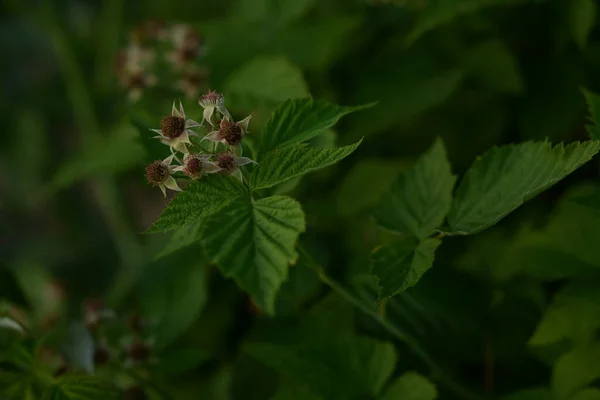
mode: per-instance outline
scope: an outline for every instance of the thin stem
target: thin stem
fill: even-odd
[[[104,4],[100,18],[100,28],[98,34],[98,51],[96,57],[96,70],[95,81],[96,89],[102,91],[110,86],[115,57],[119,43],[119,31],[122,13],[122,0],[107,0]]]
[[[301,246],[298,247],[300,253],[309,263],[321,281],[328,286],[340,296],[353,305],[362,312],[375,320],[384,329],[398,340],[408,346],[430,369],[433,377],[461,398],[467,400],[481,400],[485,398],[478,394],[450,379],[440,366],[435,362],[414,338],[401,330],[384,318],[376,309],[368,307],[364,302],[359,299],[339,284],[326,275],[322,267],[318,265],[307,251]]]
[[[103,176],[93,181],[96,191],[96,201],[110,231],[122,263],[122,267],[117,274],[115,281],[108,296],[108,301],[113,307],[119,303],[134,284],[142,265],[142,249],[134,234],[127,225],[123,210],[121,206],[117,185],[111,176]],[[75,114],[76,121],[82,136],[83,147],[90,146],[99,136],[101,129],[93,105],[89,89],[85,82],[84,75],[70,47],[66,36],[59,25],[57,17],[50,2],[45,2],[42,17],[57,54]]]

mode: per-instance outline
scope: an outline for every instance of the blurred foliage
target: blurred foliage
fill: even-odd
[[[0,140],[0,398],[5,399],[380,399],[424,400],[437,399],[568,400],[600,399],[599,284],[600,193],[596,158],[508,215],[519,204],[571,172],[594,152],[575,160],[566,156],[560,144],[512,165],[510,183],[493,174],[492,164],[510,161],[512,147],[488,148],[532,140],[558,144],[599,138],[600,33],[596,0],[317,0],[95,1],[77,0],[7,1],[0,3],[0,122],[4,128]],[[210,88],[223,92],[236,121],[253,112],[247,151],[263,151],[259,135],[274,109],[289,98],[310,96],[347,107],[376,102],[375,106],[344,117],[331,129],[344,112],[308,135],[314,151],[340,163],[306,176],[263,176],[265,191],[296,197],[305,211],[306,233],[298,227],[300,254],[273,302],[273,310],[255,302],[208,261],[221,253],[219,243],[232,232],[214,219],[155,235],[144,234],[170,200],[144,183],[143,165],[164,157],[165,146],[151,139],[175,98],[181,98],[191,119],[203,118],[195,94]],[[462,175],[476,159],[491,181],[480,191],[497,193],[485,207],[494,218],[507,217],[475,237],[455,236],[430,240],[437,248],[436,257],[404,258],[416,252],[411,238],[399,238],[375,226],[381,199],[394,194],[401,198],[406,186],[424,190],[416,208],[435,195],[446,200],[412,175],[438,137],[444,142],[452,174]],[[169,33],[160,49],[143,44],[162,63],[152,71],[157,83],[125,76],[118,55],[163,23],[197,34],[196,50],[188,63],[178,63],[187,48]],[[370,251],[379,245],[380,267],[408,268],[422,278],[397,283],[403,292],[382,301],[369,267]],[[444,233],[480,229],[482,221],[467,218],[457,204]],[[526,180],[543,164],[557,167],[546,171],[547,182]],[[359,142],[363,143],[351,154],[330,148]],[[414,227],[397,225],[397,220],[383,224],[412,234]],[[513,186],[525,187],[528,196],[510,196]],[[468,203],[471,193],[459,187],[456,196]],[[300,148],[290,147],[289,158],[301,158]],[[590,149],[596,141],[567,148]],[[253,270],[244,262],[236,275]],[[199,216],[207,205],[192,204]],[[430,236],[434,223],[417,235]]]

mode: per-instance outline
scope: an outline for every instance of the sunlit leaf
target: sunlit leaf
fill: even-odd
[[[588,141],[581,143],[573,143],[566,146],[560,144],[553,147],[549,142],[530,142],[493,148],[485,154],[478,158],[462,180],[457,190],[448,216],[451,232],[458,234],[471,234],[483,230],[496,223],[523,203],[559,181],[592,158],[600,149],[600,141]]]
[[[146,231],[149,233],[167,231],[176,229],[193,223],[214,213],[231,201],[245,193],[246,190],[241,183],[233,178],[224,176],[206,176],[201,179],[190,184],[167,205],[151,228]]]
[[[273,314],[275,297],[282,283],[287,277],[289,263],[296,258],[295,246],[299,234],[305,230],[304,214],[299,203],[289,197],[275,196],[256,200],[241,198],[227,205],[205,221],[202,228],[201,241],[209,258],[218,265],[225,276],[232,277],[242,289],[249,293],[260,308],[268,314]]]
[[[404,238],[377,248],[371,255],[371,273],[376,276],[378,280],[379,294],[380,299],[386,298],[402,292],[408,288],[415,285],[424,273],[432,266],[435,252],[441,241],[437,239],[427,239],[421,242],[413,238]]]
[[[381,400],[396,400],[400,399],[405,400],[435,400],[437,397],[437,391],[434,385],[422,376],[414,372],[407,372],[395,380],[387,390]]]
[[[253,190],[267,188],[313,171],[335,164],[352,153],[360,144],[359,142],[352,145],[328,149],[321,149],[302,145],[298,145],[280,150],[273,150],[263,157],[259,165],[254,171],[250,180]]]
[[[351,107],[339,106],[318,100],[306,99],[290,99],[278,107],[273,113],[263,130],[261,146],[261,154],[265,154],[274,149],[282,149],[297,143],[305,142],[330,128],[338,122],[341,117],[350,113],[370,107],[374,104]]]
[[[555,397],[562,399],[574,395],[577,391],[600,378],[600,363],[597,362],[600,357],[600,343],[595,343],[591,345],[578,347],[560,357],[554,366],[552,377],[552,391]]]
[[[451,171],[451,167],[447,159],[445,149],[441,140],[437,140],[429,151],[414,165],[400,176],[387,194],[383,197],[379,206],[375,213],[379,225],[390,230],[423,239],[431,234],[440,226],[449,210],[452,199],[452,191],[456,178]]]

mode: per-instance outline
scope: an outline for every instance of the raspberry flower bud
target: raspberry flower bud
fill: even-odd
[[[226,174],[230,174],[240,180],[242,180],[242,175],[239,166],[241,166],[256,162],[246,157],[237,157],[233,152],[229,151],[225,151],[218,154],[216,157],[215,165],[219,168],[221,173]]]
[[[175,167],[173,171],[182,172],[188,176],[193,179],[198,179],[202,177],[202,175],[217,172],[221,169],[212,162],[208,161],[209,155],[195,155],[189,154],[184,157],[184,161],[182,166]]]
[[[176,181],[172,176],[174,169],[171,165],[174,155],[172,155],[163,161],[157,160],[146,167],[146,178],[149,184],[153,186],[158,186],[161,190],[164,196],[166,197],[166,188],[177,191],[181,191]]]
[[[187,119],[181,102],[179,102],[179,111],[175,106],[175,102],[173,103],[171,115],[163,118],[160,123],[160,129],[151,129],[155,132],[160,134],[154,138],[159,138],[163,144],[169,145],[172,152],[175,150],[184,153],[189,153],[185,144],[191,144],[189,137],[198,135],[191,128],[199,127],[201,125],[193,120]]]
[[[211,126],[214,126],[212,119],[215,110],[217,110],[224,118],[231,119],[231,115],[224,105],[224,99],[223,95],[218,93],[215,91],[210,91],[202,96],[199,101],[200,106],[204,109],[203,114],[203,121],[207,121]]]
[[[243,138],[247,133],[248,127],[251,117],[249,116],[238,122],[233,122],[227,119],[222,119],[218,130],[210,133],[203,138],[215,142],[219,142],[231,146],[239,146]]]

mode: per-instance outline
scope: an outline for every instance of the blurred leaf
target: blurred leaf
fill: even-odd
[[[259,108],[271,108],[290,98],[301,98],[310,96],[309,90],[299,69],[284,58],[279,56],[260,56],[248,62],[230,76],[224,87],[228,101],[233,109],[249,112]]]
[[[586,128],[589,134],[592,139],[600,139],[600,96],[594,93],[584,89],[583,93],[585,97],[590,115],[590,119],[594,125],[587,125]]]
[[[309,342],[293,345],[285,345],[255,342],[245,344],[244,352],[261,361],[287,378],[303,384],[312,391],[326,399],[334,400],[339,399],[359,398],[363,396],[375,396],[379,393],[395,367],[396,359],[394,348],[391,344],[361,337],[339,337],[330,339],[328,344],[317,344]]]
[[[162,248],[155,258],[155,260],[165,257],[195,243],[199,243],[200,237],[199,233],[201,221],[197,221],[191,224],[186,225],[170,233],[170,238],[166,245]]]
[[[208,257],[217,264],[225,276],[234,278],[240,287],[251,295],[258,306],[267,314],[274,314],[275,297],[282,283],[287,277],[289,263],[296,258],[295,246],[299,234],[305,230],[304,214],[299,203],[289,197],[275,196],[257,200],[241,198],[228,204],[206,220],[202,228],[201,239]]]
[[[197,367],[211,358],[211,354],[206,350],[199,348],[174,348],[163,352],[163,353],[157,366],[157,373],[162,374],[165,376],[174,376],[186,373]]]
[[[361,20],[356,16],[331,15],[326,17],[319,18],[313,17],[307,22],[289,27],[282,33],[273,37],[272,47],[286,56],[292,62],[302,68],[322,71],[341,57],[342,53],[352,49],[351,35],[361,27]]]
[[[285,379],[283,379],[280,384],[279,389],[275,395],[269,399],[272,400],[323,400],[323,398],[311,392],[306,388],[300,384],[296,384]]]
[[[547,400],[552,398],[551,394],[549,389],[542,387],[537,388],[525,389],[502,397],[501,400]]]
[[[341,183],[339,189],[336,202],[338,211],[345,216],[349,216],[368,209],[377,205],[383,196],[389,189],[396,179],[399,173],[407,169],[408,165],[402,161],[382,159],[362,159],[346,174],[344,179]]]
[[[109,135],[98,138],[89,144],[59,168],[52,181],[51,186],[53,190],[64,188],[78,181],[91,176],[104,176],[120,172],[141,164],[144,159],[144,150],[139,141],[137,130],[128,123],[123,123],[112,131]]]
[[[491,89],[512,94],[518,94],[523,92],[523,79],[521,75],[517,61],[514,57],[509,48],[502,42],[498,40],[491,40],[479,44],[469,50],[465,62],[466,66],[474,77]]]
[[[597,362],[600,357],[600,343],[596,343],[591,345],[583,347],[578,347],[560,357],[554,367],[552,377],[552,392],[555,397],[559,399],[567,398],[573,395],[580,389],[600,378],[600,363]]]
[[[192,182],[167,205],[157,220],[147,231],[147,233],[153,233],[172,230],[180,228],[198,221],[216,212],[233,200],[242,195],[246,192],[245,187],[236,179],[229,177],[208,175],[197,181]]]
[[[60,311],[62,303],[61,298],[53,285],[53,278],[50,273],[44,266],[31,262],[24,261],[15,263],[12,267],[12,271],[37,321],[40,322],[45,318]]]
[[[552,303],[545,312],[535,332],[529,341],[530,345],[537,346],[548,345],[566,339],[570,339],[577,344],[585,344],[591,341],[600,327],[600,293],[597,289],[599,284],[598,280],[573,281],[558,292],[554,297]]]
[[[349,155],[360,145],[360,141],[352,145],[329,149],[321,149],[302,145],[281,149],[274,150],[266,154],[258,166],[254,171],[250,179],[250,184],[253,190],[268,188],[294,178],[316,170],[330,166],[340,161]]]
[[[435,400],[437,397],[437,391],[434,385],[422,376],[414,372],[407,372],[395,380],[387,390],[381,400],[396,400],[400,399],[405,400]]]
[[[201,261],[197,259],[185,259],[184,261],[178,262],[174,265],[170,263],[157,266],[143,283],[142,290],[141,303],[143,314],[156,322],[157,326],[155,334],[157,338],[157,345],[163,347],[170,343],[187,330],[199,315],[207,300],[207,293],[205,269]]]
[[[282,24],[288,24],[305,15],[315,2],[315,0],[238,0],[234,8],[235,16],[241,19],[250,21],[263,22]]]
[[[523,203],[554,184],[592,158],[600,149],[600,141],[589,141],[582,143],[573,143],[566,146],[560,144],[553,147],[549,142],[530,142],[493,148],[484,155],[478,158],[462,180],[456,192],[448,218],[451,231],[458,234],[473,234],[492,226]]]
[[[117,400],[122,398],[121,392],[111,384],[98,378],[93,376],[77,375],[67,375],[60,379],[51,387],[45,391],[42,400],[109,400],[113,399]]]
[[[466,14],[473,13],[481,9],[493,6],[506,6],[528,1],[529,0],[433,0],[427,4],[419,14],[415,25],[408,35],[406,43],[411,44],[425,33],[441,25],[448,23],[459,16]]]
[[[383,65],[377,64],[368,69],[368,74],[356,83],[357,87],[355,98],[359,101],[379,101],[379,104],[367,113],[361,114],[352,119],[352,135],[360,137],[384,131],[398,124],[406,123],[420,114],[447,101],[450,97],[460,86],[465,74],[459,69],[447,70],[441,70],[430,54],[406,52],[397,55],[395,59],[387,60]]]
[[[82,371],[90,373],[94,371],[94,356],[95,346],[93,337],[85,325],[80,322],[74,322],[69,325],[66,340],[62,347],[63,354],[65,354],[71,368],[77,371]]]
[[[423,275],[433,264],[435,251],[442,242],[437,239],[427,239],[420,242],[412,238],[405,238],[375,249],[371,256],[371,273],[377,277],[378,281],[379,295],[379,299],[383,299],[401,293],[410,287],[415,285]]]
[[[600,390],[595,388],[586,388],[579,392],[575,395],[572,397],[568,399],[570,400],[600,400]]]
[[[589,35],[594,26],[596,20],[597,6],[596,2],[593,0],[571,0],[568,7],[567,18],[570,33],[573,39],[579,48],[583,49],[586,47]]]
[[[261,146],[261,154],[265,154],[275,149],[282,149],[291,145],[304,142],[322,133],[337,123],[341,117],[350,113],[368,108],[375,104],[370,104],[351,107],[339,106],[318,100],[306,99],[290,99],[279,106],[273,113],[263,130]]]
[[[40,399],[35,390],[36,384],[34,377],[27,375],[20,375],[14,378],[16,380],[9,382],[6,386],[2,385],[2,392],[0,392],[4,397],[1,398],[8,400],[35,400]],[[0,378],[0,383],[3,383],[1,379]]]
[[[408,170],[399,177],[390,190],[383,198],[375,214],[378,224],[383,227],[399,233],[415,236],[419,239],[423,239],[430,235],[441,225],[449,210],[452,200],[452,191],[457,177],[451,174],[451,166],[447,159],[445,149],[442,141],[438,139],[428,151]]]

